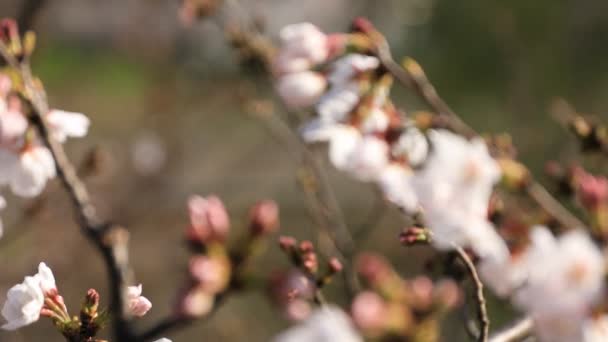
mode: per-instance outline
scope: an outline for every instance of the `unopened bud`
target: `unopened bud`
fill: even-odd
[[[80,335],[84,337],[94,337],[101,328],[101,324],[97,322],[100,297],[99,293],[94,289],[89,289],[85,297],[85,299],[80,312]]]
[[[282,250],[286,252],[290,252],[295,250],[297,244],[297,240],[295,238],[288,236],[282,236],[280,237],[279,238],[279,245]]]
[[[608,199],[608,180],[603,177],[596,177],[583,171],[576,177],[577,187],[577,193],[579,200],[584,207],[588,209],[596,209],[600,204],[605,203]]]
[[[195,256],[190,259],[189,270],[191,277],[198,282],[199,286],[209,294],[215,294],[224,290],[228,285],[230,281],[230,267],[228,263],[222,260],[205,256]]]
[[[180,298],[177,310],[177,313],[181,316],[191,318],[199,318],[206,315],[212,310],[214,303],[214,296],[208,293],[199,287],[194,287],[188,291]]]
[[[453,308],[458,305],[461,299],[462,295],[460,290],[457,284],[452,280],[441,280],[436,284],[433,295],[434,297],[434,301],[443,309],[449,309]]]
[[[230,225],[230,220],[227,212],[221,200],[215,196],[209,196],[205,198],[195,195],[189,198],[188,205],[191,227],[188,231],[187,235],[189,239],[197,239],[202,243],[206,243],[212,240],[219,241],[224,241],[229,233]]]
[[[400,239],[401,244],[405,245],[426,244],[430,242],[430,237],[429,233],[427,229],[422,227],[412,226],[413,227],[408,227],[403,230],[399,236],[399,241]]]
[[[275,232],[279,226],[279,210],[277,205],[274,201],[268,200],[257,202],[250,210],[250,227],[252,235],[266,235]]]
[[[32,55],[35,49],[36,45],[36,34],[32,31],[27,31],[24,36],[23,39],[23,52],[24,56],[28,56],[28,57]]]
[[[342,264],[337,258],[333,257],[329,260],[328,264],[330,272],[335,273],[333,274],[341,272],[343,270],[343,266]]]
[[[527,168],[521,163],[512,159],[508,158],[501,158],[497,160],[500,167],[502,171],[502,181],[508,188],[513,190],[520,189],[529,183],[530,179],[530,174]]]
[[[351,308],[351,312],[354,322],[360,330],[361,329],[366,336],[375,337],[380,334],[385,325],[386,311],[387,310],[386,305],[382,297],[374,292],[366,291],[358,294],[353,301]]]

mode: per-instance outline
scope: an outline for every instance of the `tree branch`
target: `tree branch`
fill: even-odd
[[[514,342],[521,341],[525,338],[531,335],[533,326],[533,321],[530,317],[526,317],[519,320],[507,328],[494,334],[490,337],[489,342]]]
[[[486,306],[486,302],[483,290],[483,284],[478,274],[475,266],[472,260],[463,248],[455,245],[453,246],[456,247],[456,252],[458,256],[464,264],[475,289],[475,298],[479,324],[479,335],[477,339],[478,342],[487,342],[488,340],[489,328],[490,322]]]
[[[114,333],[116,341],[131,341],[132,333],[128,315],[125,309],[125,295],[127,285],[131,283],[131,273],[128,258],[128,233],[126,229],[106,221],[100,220],[93,205],[90,200],[86,187],[77,175],[75,169],[69,160],[62,145],[53,137],[45,117],[49,110],[45,92],[40,84],[36,82],[31,72],[31,68],[27,59],[20,61],[11,55],[8,48],[4,42],[0,41],[0,53],[11,67],[18,71],[23,81],[24,90],[32,108],[32,115],[31,120],[37,129],[44,144],[50,151],[53,157],[58,177],[71,200],[76,214],[76,221],[80,226],[83,233],[98,250],[104,259],[109,276],[109,283],[111,300],[110,309],[114,318]]]

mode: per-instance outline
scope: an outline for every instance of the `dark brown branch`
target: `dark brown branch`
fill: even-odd
[[[49,110],[46,95],[41,85],[36,83],[27,60],[19,61],[11,55],[5,43],[0,41],[0,53],[11,67],[18,71],[22,77],[26,96],[32,107],[31,121],[37,128],[43,142],[49,149],[54,159],[58,177],[71,200],[76,214],[76,220],[85,236],[98,250],[102,256],[109,274],[109,281],[111,296],[110,309],[114,319],[114,333],[116,341],[130,341],[132,337],[131,327],[128,315],[125,309],[125,297],[127,285],[131,283],[131,274],[128,259],[128,232],[123,228],[99,219],[89,197],[86,187],[77,175],[62,146],[52,135],[45,117]]]
[[[533,321],[530,317],[526,317],[517,321],[509,327],[494,334],[490,337],[489,342],[514,342],[521,341],[532,334]]]
[[[478,342],[487,342],[488,340],[489,328],[490,322],[486,306],[486,302],[483,290],[483,284],[477,272],[475,265],[469,256],[463,248],[455,246],[458,256],[464,264],[475,289],[475,296],[479,325],[479,335],[477,339]]]

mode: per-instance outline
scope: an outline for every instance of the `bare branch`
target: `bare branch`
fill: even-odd
[[[476,295],[475,296],[477,307],[478,318],[480,326],[479,327],[479,335],[477,341],[480,342],[487,342],[488,338],[490,321],[487,313],[486,302],[483,290],[483,284],[477,272],[475,265],[469,256],[463,248],[455,246],[456,247],[456,253],[463,262],[469,274],[470,279],[472,280]]]

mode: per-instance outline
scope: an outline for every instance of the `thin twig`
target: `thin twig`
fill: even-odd
[[[533,321],[530,317],[526,317],[517,321],[509,327],[494,334],[490,337],[489,342],[514,342],[521,341],[527,337],[531,336],[533,325]]]
[[[483,290],[483,284],[477,272],[475,265],[465,250],[461,247],[454,245],[456,252],[465,265],[470,278],[472,280],[475,291],[475,298],[477,306],[479,326],[479,335],[477,341],[480,342],[487,342],[488,340],[489,328],[490,322],[486,306],[486,302]]]
[[[128,260],[128,232],[123,228],[99,219],[89,197],[86,187],[77,175],[75,169],[69,160],[62,145],[53,137],[45,117],[49,110],[48,103],[44,91],[34,78],[27,60],[19,61],[11,55],[8,48],[4,42],[0,41],[0,53],[9,65],[20,73],[23,81],[25,92],[32,107],[32,115],[31,120],[38,130],[42,140],[53,156],[58,177],[71,200],[76,214],[76,220],[84,234],[99,251],[103,258],[109,274],[109,278],[111,297],[110,309],[114,318],[114,333],[116,341],[130,341],[133,336],[129,322],[129,317],[125,309],[125,294],[127,285],[131,282],[131,273]]]

